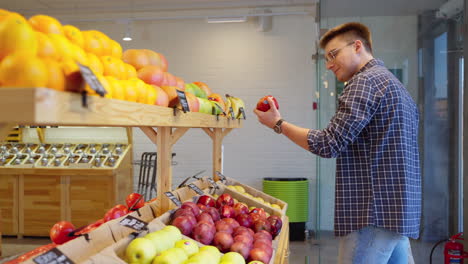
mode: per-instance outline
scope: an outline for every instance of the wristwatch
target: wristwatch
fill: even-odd
[[[284,121],[285,120],[281,119],[279,120],[278,120],[274,127],[273,126],[273,130],[278,134],[281,134],[282,132],[281,125]]]

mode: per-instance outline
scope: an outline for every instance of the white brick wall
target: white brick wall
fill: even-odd
[[[312,109],[316,84],[315,75],[315,65],[311,59],[317,37],[314,16],[293,16],[277,16],[273,18],[273,26],[271,32],[258,32],[256,23],[251,19],[246,23],[218,24],[208,24],[202,20],[185,20],[141,21],[133,24],[132,36],[134,40],[123,44],[125,48],[150,48],[164,54],[168,59],[170,72],[190,82],[199,80],[208,83],[212,90],[221,94],[229,93],[242,98],[246,102],[248,118],[243,128],[234,130],[224,140],[224,174],[261,190],[263,177],[307,177],[313,184],[315,180],[315,157],[291,143],[287,139],[260,125],[252,112],[258,99],[270,93],[278,98],[282,115],[287,120],[304,127],[314,127],[316,114]],[[210,173],[212,147],[209,137],[199,129],[190,129],[174,147],[177,164],[173,169],[173,184],[178,184],[185,178],[203,169]],[[105,22],[97,23],[73,23],[82,29],[97,29],[107,33],[111,37],[119,41],[124,32],[123,26]],[[142,152],[155,151],[155,147],[139,129],[134,129],[134,159],[139,160]],[[315,197],[311,188],[310,197]],[[138,176],[137,166],[134,177]]]

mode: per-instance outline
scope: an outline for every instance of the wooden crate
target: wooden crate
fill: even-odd
[[[12,174],[4,177],[0,177],[0,211],[1,215],[0,222],[1,230],[3,235],[18,235],[18,228],[19,224],[18,219],[18,199],[14,199],[18,196],[18,187],[19,175]]]

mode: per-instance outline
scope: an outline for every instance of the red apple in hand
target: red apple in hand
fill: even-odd
[[[206,206],[209,207],[214,207],[216,203],[216,200],[213,198],[207,195],[204,195],[200,196],[197,202],[197,204],[201,204]]]
[[[249,212],[248,206],[246,204],[242,203],[239,202],[239,203],[234,204],[233,208],[235,213],[236,218],[239,215],[244,214],[248,214]]]
[[[268,97],[271,97],[273,100],[277,109],[279,110],[279,105],[275,97],[271,96],[272,95],[268,95],[264,97],[263,97],[258,101],[256,109],[260,111],[265,112],[269,110],[270,108],[269,102],[267,100]]]
[[[143,196],[141,194],[137,193],[130,193],[126,198],[126,204],[129,210],[135,210],[140,208],[144,206],[145,204],[145,200]]]
[[[127,214],[128,214],[128,210],[126,206],[120,204],[115,206],[109,210],[108,210],[104,216],[104,221],[107,222],[114,219],[121,217]]]
[[[51,228],[50,233],[50,238],[52,242],[59,245],[64,243],[75,238],[75,237],[72,236],[68,236],[75,228],[73,224],[67,221],[61,221],[59,222],[58,222]]]
[[[234,201],[231,195],[224,193],[217,198],[216,203],[216,207],[219,208],[223,206],[224,205],[232,206],[234,205]]]

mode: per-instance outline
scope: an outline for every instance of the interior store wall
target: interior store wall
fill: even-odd
[[[131,25],[132,42],[121,41],[127,25],[117,24],[113,21],[69,21],[81,29],[98,29],[122,43],[124,48],[149,48],[162,53],[167,57],[169,64],[169,71],[189,82],[196,81],[204,81],[216,92],[224,95],[228,93],[243,99],[247,107],[247,119],[241,129],[235,129],[224,139],[224,174],[261,190],[263,177],[305,177],[315,184],[315,157],[292,143],[284,136],[279,135],[259,124],[252,112],[259,98],[270,93],[279,100],[280,109],[284,119],[303,127],[314,127],[316,123],[316,114],[312,109],[316,88],[315,71],[316,67],[310,56],[314,53],[317,39],[317,25],[313,15],[285,15],[273,17],[271,30],[264,32],[257,31],[258,26],[256,18],[251,18],[245,23],[208,24],[204,19],[185,19],[136,21]],[[175,145],[173,150],[176,154],[174,160],[177,164],[173,168],[173,185],[177,185],[184,179],[201,170],[206,170],[205,175],[210,175],[212,166],[212,147],[210,138],[200,129],[191,129]],[[142,153],[155,151],[155,147],[138,128],[133,130],[134,160],[139,160]],[[139,167],[135,166],[135,177],[138,177]],[[314,197],[311,186],[311,199]],[[311,206],[316,203],[310,200]]]
[[[417,43],[417,33],[418,27],[417,20],[417,16],[384,16],[370,17],[331,17],[323,18],[321,24],[321,28],[331,28],[337,25],[351,21],[355,21],[363,23],[369,27],[372,33],[374,57],[382,60],[387,68],[401,70],[401,81],[409,91],[415,101],[418,102],[418,78]],[[319,187],[320,191],[318,199],[319,201],[319,224],[318,228],[323,231],[333,231],[335,175],[335,160],[318,158],[320,166],[318,173],[320,174]],[[320,128],[325,128],[336,110],[337,85],[335,77],[332,72],[326,70],[322,59],[320,66],[320,71],[319,75],[321,87],[320,88],[320,103],[319,124]]]

